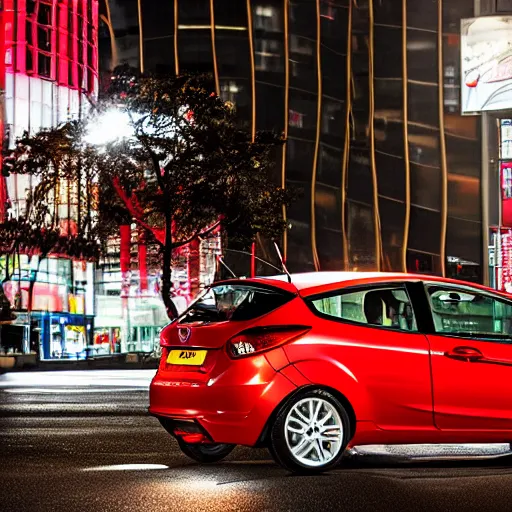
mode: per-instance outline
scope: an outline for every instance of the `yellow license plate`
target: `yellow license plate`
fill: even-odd
[[[205,360],[207,354],[207,350],[171,350],[167,358],[167,363],[177,365],[184,365],[199,366],[203,364]]]

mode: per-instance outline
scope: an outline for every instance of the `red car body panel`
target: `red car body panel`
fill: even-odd
[[[352,325],[337,323],[332,328],[327,321],[319,328],[314,330],[305,338],[284,347],[290,360],[303,375],[311,382],[335,389],[340,390],[357,412],[357,419],[374,421],[381,429],[424,429],[433,427],[432,401],[428,341],[422,333],[413,335],[399,332],[384,332],[370,327],[364,328]]]
[[[454,280],[410,274],[321,272],[292,276],[292,284],[284,277],[224,281],[225,284],[263,285],[294,293],[296,297],[271,312],[250,321],[222,322],[210,325],[188,325],[191,334],[184,344],[177,331],[181,327],[176,321],[162,331],[163,356],[159,369],[150,386],[150,414],[164,418],[196,420],[214,442],[253,446],[260,441],[273,414],[293,393],[307,386],[323,387],[339,395],[356,418],[355,435],[350,444],[434,443],[449,442],[512,442],[512,345],[472,341],[420,332],[409,332],[329,319],[315,313],[305,302],[309,296],[370,284],[434,282],[462,286],[469,285]],[[291,325],[311,327],[306,333],[286,344],[236,361],[228,354],[227,345],[229,339],[247,328]],[[201,368],[170,365],[165,361],[170,348],[187,348],[208,349],[208,355]],[[480,350],[488,361],[478,364],[446,357],[446,352],[467,344]],[[511,300],[511,296],[477,285],[470,286]]]
[[[157,416],[181,419],[193,419],[199,421],[215,442],[252,445],[256,443],[275,405],[297,388],[288,378],[273,369],[264,355],[257,356],[236,361],[230,361],[227,354],[222,350],[215,350],[215,367],[210,373],[188,372],[173,372],[165,362],[161,363],[159,370],[151,383],[150,392],[150,412]]]
[[[435,421],[437,427],[444,430],[512,430],[512,345],[486,342],[470,341],[453,337],[428,335],[432,348],[432,369]],[[444,354],[462,346],[469,346],[478,350],[483,354],[485,361],[477,364],[449,358]]]

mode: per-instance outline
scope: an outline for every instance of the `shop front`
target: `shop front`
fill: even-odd
[[[159,335],[162,328],[169,323],[165,309],[159,297],[136,297],[124,298],[117,296],[98,295],[96,299],[97,303],[97,314],[95,318],[93,349],[95,354],[134,353],[143,353],[148,354],[159,353]]]
[[[34,316],[38,324],[40,332],[40,339],[42,359],[85,359],[93,355],[93,341],[92,334],[94,330],[94,317],[90,315],[66,313],[60,312],[36,312]]]
[[[127,228],[121,230],[119,240],[112,240],[110,248],[112,256],[107,253],[98,266],[95,301],[96,309],[94,332],[94,352],[106,354],[127,353],[159,354],[159,337],[161,329],[170,322],[161,295],[161,278],[160,257],[148,256],[154,253],[154,247],[146,246],[144,241],[140,239],[138,230]],[[218,257],[221,253],[220,228],[216,228],[209,236],[201,240],[195,240],[174,251],[171,276],[172,284],[172,299],[178,313],[182,313],[199,292],[214,281]]]
[[[94,264],[60,258],[50,258],[39,261],[38,256],[17,255],[9,258],[5,256],[0,258],[0,274],[3,278],[3,289],[16,317],[12,325],[4,326],[2,334],[2,348],[8,353],[37,354],[42,359],[82,359],[88,356],[93,339],[94,325]]]

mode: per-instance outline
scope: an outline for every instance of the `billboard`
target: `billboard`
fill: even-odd
[[[508,109],[512,108],[512,16],[493,16],[461,20],[461,87],[462,113],[467,114],[487,111]]]

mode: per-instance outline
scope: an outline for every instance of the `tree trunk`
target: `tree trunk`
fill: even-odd
[[[33,298],[34,290],[40,268],[40,265],[43,258],[42,255],[38,257],[37,265],[33,277],[31,274],[30,276],[28,294],[27,307],[27,311],[29,319],[30,320],[31,315],[33,307]],[[45,254],[44,258],[47,256]],[[31,260],[30,258],[29,264]]]
[[[40,268],[40,265],[43,258],[42,255],[38,257],[37,265],[33,276],[30,274],[27,305],[27,314],[29,337],[27,345],[28,345],[28,352],[30,352],[31,339],[32,333],[32,318],[33,302],[34,290]],[[31,260],[30,257],[29,264]]]
[[[167,314],[170,320],[174,320],[178,315],[177,309],[171,297],[172,282],[171,279],[172,254],[173,244],[172,236],[171,215],[166,214],[166,223],[165,242],[163,250],[162,265],[163,265],[162,274],[162,283],[161,292],[163,301],[166,308]]]
[[[5,258],[6,264],[5,271],[5,275],[2,281],[2,285],[8,281],[10,280],[10,274],[9,270],[10,260],[10,254],[8,253],[6,253]],[[13,264],[13,269],[14,267],[14,262]]]

